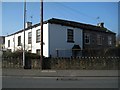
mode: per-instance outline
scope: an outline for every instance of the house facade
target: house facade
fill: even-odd
[[[83,50],[87,48],[94,48],[92,49],[99,48],[99,49],[104,48],[115,47],[115,33],[103,27],[99,26],[90,25],[72,21],[57,19],[53,18],[46,21],[44,21],[43,30],[43,44],[44,42],[43,49],[43,55],[46,57],[70,57],[76,54],[77,53],[73,51],[75,50],[78,51]],[[28,52],[40,54],[40,24],[31,25],[33,24],[29,22],[29,23],[26,24],[25,35],[25,50],[30,51]],[[23,30],[21,30],[5,37],[5,48],[13,52],[17,50],[22,50],[23,46],[24,33]]]
[[[90,49],[88,48],[95,49],[104,49],[111,48],[115,47],[116,43],[116,38],[115,34],[106,32],[99,31],[99,34],[98,31],[96,31],[84,30],[84,35],[83,33],[84,39],[83,43],[84,41],[83,45],[84,44],[83,46],[85,46],[82,48],[86,49]]]

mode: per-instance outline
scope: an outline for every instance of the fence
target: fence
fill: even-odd
[[[120,56],[120,51],[119,53],[120,49],[119,47],[119,49],[117,48],[111,48],[107,49],[105,48],[103,49],[86,49],[82,50],[78,49],[57,49],[56,52],[56,57],[82,57],[80,56],[89,57],[103,56],[107,57],[110,56],[115,56],[113,57]]]
[[[65,70],[72,70],[70,69],[74,70],[72,69],[83,70],[83,69],[90,70],[118,70],[120,67],[120,58],[118,57],[79,57],[77,58],[45,58],[43,61],[43,69],[50,69]],[[22,61],[22,59],[18,58],[3,58],[2,61],[2,68],[23,68]],[[32,59],[30,64],[32,69],[41,69],[40,64],[40,59]]]

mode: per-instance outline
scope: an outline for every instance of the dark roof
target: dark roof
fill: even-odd
[[[111,31],[104,27],[94,26],[96,25],[86,24],[82,23],[73,21],[65,20],[53,18],[51,19],[50,19],[47,21],[46,22],[57,24],[59,24],[67,26],[75,27],[80,28],[84,30],[94,30],[102,32],[110,33],[115,34],[115,33]]]
[[[36,24],[30,27],[26,28],[25,27],[25,31],[30,29],[33,28],[34,28],[41,25],[40,24],[39,22],[38,24]],[[12,34],[6,36],[9,36],[20,33],[24,31],[24,29],[23,29],[21,30],[20,30]]]
[[[115,34],[117,34],[111,31],[106,28],[93,25],[89,24],[86,24],[78,22],[66,20],[59,19],[53,18],[45,21],[44,20],[44,24],[49,23],[54,24],[58,24],[66,26],[75,27],[76,28],[80,28],[84,30],[94,30],[107,33]],[[32,26],[25,29],[25,30],[29,30],[30,28],[34,28],[41,25],[40,24],[39,22],[38,24],[36,24]],[[9,36],[19,33],[23,31],[23,29],[10,35],[7,36]]]
[[[0,36],[0,38],[5,38],[5,36]]]

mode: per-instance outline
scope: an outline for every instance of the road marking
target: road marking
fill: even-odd
[[[33,76],[35,77],[31,76],[2,76],[2,78],[24,78],[22,79],[28,78],[32,78],[37,79],[38,78],[43,79],[41,78],[46,79],[56,79],[58,77],[45,77]]]
[[[57,71],[51,70],[43,70],[40,72],[55,72]]]

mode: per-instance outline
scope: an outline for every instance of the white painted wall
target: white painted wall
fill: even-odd
[[[71,51],[72,48],[75,44],[80,46],[82,50],[83,46],[82,45],[83,40],[82,42],[83,39],[81,38],[83,37],[82,34],[82,29],[70,27],[68,26],[64,26],[56,24],[49,24],[49,47],[50,55],[52,55],[52,57],[56,57],[57,56],[56,49],[60,49],[59,50],[61,49],[61,52],[59,52],[59,56],[64,57],[68,57],[72,56],[72,49]],[[72,43],[68,43],[67,40],[67,29],[73,29],[74,31],[74,41],[76,42]]]
[[[11,49],[12,52],[18,50],[22,49],[23,48],[24,38],[24,32],[21,32],[10,36],[6,36],[5,39],[5,48],[10,49]],[[38,43],[36,43],[36,30],[40,29],[40,26],[37,27],[32,29],[33,30],[30,29],[25,31],[25,47],[27,51],[30,50],[33,52],[31,53],[36,53],[36,50],[39,49],[40,49],[40,42]],[[43,47],[44,52],[43,53],[44,56],[49,57],[49,55],[48,50],[49,52],[48,47],[48,24],[44,24],[43,28],[44,28],[43,34],[44,38],[43,36],[43,42],[45,43]],[[28,33],[31,32],[32,30],[32,44],[28,44]],[[21,40],[22,46],[18,46],[18,36],[21,36]],[[10,40],[10,47],[8,47],[8,40]],[[14,42],[13,39],[13,38],[15,38]]]
[[[43,43],[44,41],[43,50],[43,55],[47,57],[51,56],[49,54],[49,31],[48,24],[49,23],[43,25]]]
[[[13,36],[9,36],[5,37],[5,48],[7,49],[11,49],[13,51],[14,50],[14,46],[13,39],[14,36],[12,35]],[[10,47],[8,47],[8,40],[10,40]]]
[[[49,57],[51,55],[52,57],[56,57],[57,53],[56,54],[56,49],[59,49],[64,50],[62,49],[68,50],[66,55],[66,50],[64,55],[64,52],[59,52],[59,56],[65,57],[69,57],[72,56],[72,52],[71,50],[74,45],[75,44],[79,45],[82,49],[83,48],[82,43],[83,42],[82,39],[83,35],[82,37],[82,30],[78,28],[76,28],[65,26],[54,24],[53,24],[48,23],[43,25],[43,43],[44,41],[43,50],[43,54],[45,57]],[[40,29],[40,26],[39,26],[35,28],[34,27],[31,31],[31,29],[25,31],[25,42],[26,50],[30,50],[33,52],[31,53],[36,53],[36,50],[39,49],[40,49],[40,42],[38,43],[36,43],[36,30]],[[5,37],[5,48],[13,50],[12,51],[12,53],[15,49],[15,51],[22,48],[23,46],[23,39],[24,33],[22,32],[9,36]],[[68,43],[67,40],[67,29],[73,29],[74,31],[74,41],[76,42],[72,43]],[[31,32],[32,31],[32,45],[30,44],[28,44],[28,32]],[[18,46],[18,36],[21,36],[21,40],[22,46]],[[10,40],[10,47],[8,47],[8,40]],[[13,38],[15,38],[15,42],[14,43]],[[32,46],[32,51],[31,49]]]

